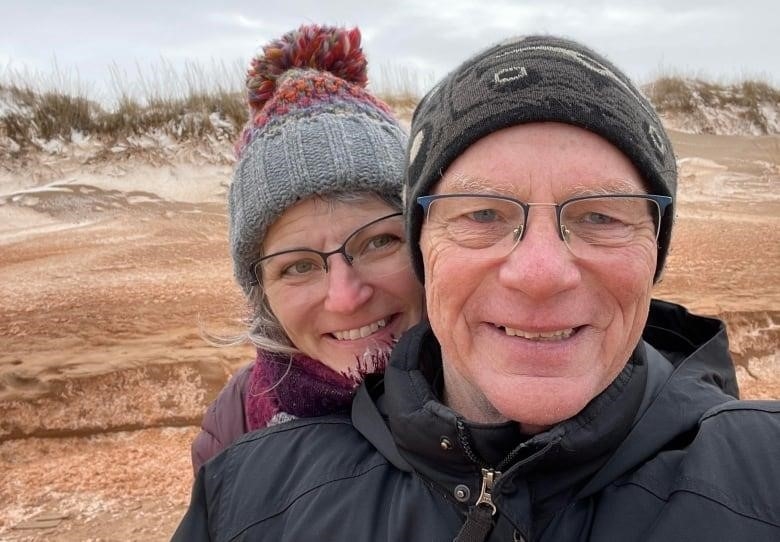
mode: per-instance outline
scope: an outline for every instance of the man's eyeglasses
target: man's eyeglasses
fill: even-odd
[[[323,252],[308,248],[299,248],[282,251],[262,257],[252,265],[252,271],[258,282],[270,288],[276,285],[295,286],[308,286],[320,283],[329,271],[328,259],[332,256],[338,254],[363,277],[374,278],[392,274],[408,266],[408,255],[404,249],[405,241],[404,223],[402,213],[397,212],[367,223],[350,234],[339,248],[328,252]]]
[[[508,255],[522,240],[527,232],[528,216],[532,207],[551,207],[555,209],[558,235],[576,258],[593,259],[620,254],[620,249],[645,245],[654,246],[657,241],[662,217],[672,202],[672,197],[656,195],[607,195],[575,197],[560,203],[529,203],[505,196],[465,194],[444,194],[417,197],[417,202],[426,212],[426,224],[434,234],[468,251],[468,257],[487,258],[500,258]]]

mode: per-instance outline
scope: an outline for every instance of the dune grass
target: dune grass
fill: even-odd
[[[0,151],[12,149],[11,155],[22,155],[40,148],[48,141],[57,140],[67,143],[86,136],[99,140],[109,146],[133,136],[163,134],[177,141],[193,141],[210,136],[219,140],[234,141],[247,119],[247,108],[242,88],[244,68],[239,62],[229,66],[223,63],[206,66],[196,63],[185,63],[180,67],[161,59],[156,65],[146,67],[136,66],[130,75],[124,66],[109,66],[110,99],[101,101],[92,97],[76,76],[63,75],[55,64],[51,74],[10,72],[0,73]],[[409,114],[433,79],[432,74],[424,77],[409,68],[388,65],[380,68],[381,72],[369,89],[401,114]]]
[[[721,84],[699,79],[687,79],[676,76],[661,76],[645,88],[648,97],[661,114],[696,116],[704,108],[718,110],[735,109],[745,121],[758,127],[762,133],[771,133],[772,129],[763,109],[768,105],[777,108],[780,103],[780,89],[776,88],[764,81],[752,79],[730,84]]]
[[[164,61],[156,66],[144,69],[136,66],[136,74],[130,75],[119,65],[110,68],[110,85],[113,95],[109,102],[93,99],[81,84],[56,84],[42,90],[40,84],[27,78],[0,73],[0,151],[13,155],[22,155],[41,148],[47,141],[56,140],[69,143],[75,138],[88,136],[110,146],[133,136],[162,134],[175,141],[196,141],[206,138],[233,142],[246,120],[247,111],[242,90],[243,67],[238,64],[204,67],[195,63],[186,63],[179,69]],[[765,115],[766,104],[780,104],[780,90],[761,80],[747,80],[732,84],[719,84],[702,80],[666,75],[645,86],[645,92],[660,112],[676,115],[695,115],[703,107],[723,108],[736,105],[749,120],[766,132],[770,131]],[[432,73],[426,76],[406,67],[382,66],[369,89],[383,99],[403,117],[408,118],[419,99],[434,83]],[[54,79],[68,79],[59,74]]]
[[[0,79],[0,137],[4,136],[13,140],[21,153],[38,147],[40,142],[55,139],[71,142],[75,134],[95,137],[108,143],[132,136],[160,131],[178,140],[192,139],[211,134],[219,138],[233,138],[246,119],[246,108],[236,78],[216,78],[195,64],[185,64],[183,71],[176,71],[164,63],[159,68],[144,73],[140,68],[134,78],[129,77],[124,70],[114,65],[110,71],[110,84],[114,94],[108,104],[93,99],[81,85],[70,85],[70,90],[39,89],[42,85],[26,76],[14,73]],[[232,88],[212,84],[207,86],[203,81],[228,80]],[[145,73],[156,74],[152,79]]]
[[[0,118],[0,137],[4,136],[14,141],[21,152],[35,149],[43,141],[59,139],[65,142],[71,142],[75,134],[95,137],[109,143],[134,135],[140,135],[160,131],[178,140],[190,140],[212,134],[220,138],[234,139],[245,120],[246,112],[240,93],[196,94],[182,98],[170,98],[154,99],[144,103],[125,97],[115,108],[107,109],[96,102],[82,96],[72,96],[55,92],[35,93],[26,88],[0,86],[0,90],[16,105]]]

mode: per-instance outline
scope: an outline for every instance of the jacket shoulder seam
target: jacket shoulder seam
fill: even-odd
[[[699,422],[703,422],[711,418],[731,412],[750,411],[763,412],[769,414],[780,414],[780,401],[772,400],[732,400],[715,406],[703,413]]]
[[[740,499],[702,479],[682,475],[677,478],[673,488],[668,494],[664,495],[654,490],[640,479],[627,480],[626,485],[633,485],[642,489],[665,503],[669,503],[673,495],[680,493],[687,493],[709,501],[726,509],[735,514],[775,527],[780,527],[780,523],[769,518],[745,511],[751,505],[743,503]],[[652,476],[646,476],[647,479],[658,480]]]
[[[664,496],[655,491],[640,480],[630,480],[625,484],[637,486],[650,494],[663,503],[668,504],[676,493],[688,493],[702,499],[705,499],[739,516],[750,519],[754,521],[775,527],[780,527],[780,524],[765,517],[760,517],[756,514],[751,514],[739,509],[728,502],[732,499],[730,495],[717,488],[713,488],[726,499],[722,500],[697,488],[703,481],[686,476],[682,476],[678,478],[682,483],[674,488],[668,495]]]
[[[254,526],[285,513],[291,506],[306,495],[311,493],[331,484],[347,480],[358,478],[368,474],[374,470],[381,467],[385,467],[390,463],[383,461],[372,465],[365,469],[348,476],[343,476],[325,481],[308,489],[292,498],[277,510],[270,514],[259,519],[253,521],[248,524],[243,526],[237,531],[228,537],[229,541],[235,540],[249,529]]]
[[[352,427],[349,419],[345,418],[337,418],[328,416],[317,418],[302,418],[289,421],[283,423],[260,429],[247,433],[234,443],[233,446],[237,447],[263,439],[279,433],[284,433],[292,431],[301,430],[311,426],[330,425],[343,425]]]

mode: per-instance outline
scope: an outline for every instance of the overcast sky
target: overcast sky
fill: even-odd
[[[391,0],[256,0],[252,2],[201,0],[178,2],[159,0],[112,1],[72,1],[0,0],[0,75],[19,72],[52,73],[55,60],[59,70],[86,87],[100,89],[111,79],[109,66],[117,66],[132,79],[138,68],[157,65],[163,60],[173,66],[182,66],[187,59],[209,67],[221,62],[240,72],[261,44],[307,21],[361,27],[372,78],[380,78],[381,70],[409,69],[423,81],[438,78],[475,52],[502,38],[531,33],[552,33],[579,39],[607,56],[640,82],[647,82],[660,73],[680,73],[726,81],[758,76],[780,85],[780,0],[549,0],[543,1]]]

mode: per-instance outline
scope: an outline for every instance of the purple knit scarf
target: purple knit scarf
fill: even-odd
[[[357,368],[346,373],[339,373],[320,362],[301,354],[296,355],[276,354],[258,350],[257,358],[252,368],[246,393],[245,408],[246,424],[249,431],[268,426],[269,421],[278,413],[285,413],[297,417],[311,417],[348,410],[358,386],[367,374],[383,372],[390,352],[378,352],[372,355],[366,360],[358,360]]]

